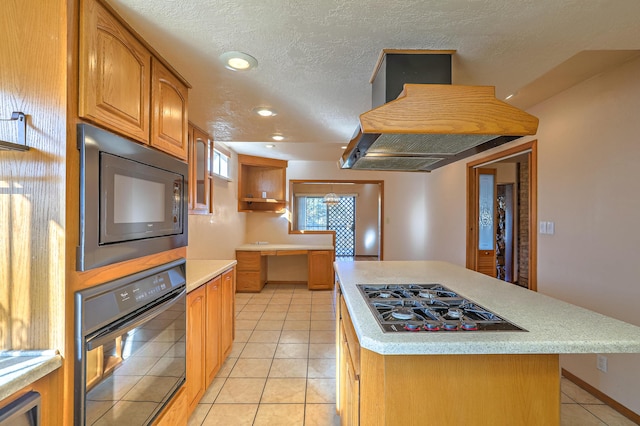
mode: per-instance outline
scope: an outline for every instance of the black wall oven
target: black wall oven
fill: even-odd
[[[80,235],[77,256],[77,269],[81,271],[168,250],[187,245],[187,184],[188,168],[187,164],[165,153],[149,148],[88,124],[78,124],[78,148],[80,152]]]
[[[77,292],[75,296],[74,417],[76,426],[91,425],[124,425],[133,426],[150,424],[185,381],[186,363],[186,280],[184,259],[175,261],[110,282]]]

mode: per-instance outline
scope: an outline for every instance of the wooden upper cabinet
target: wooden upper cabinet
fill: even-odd
[[[188,99],[188,88],[158,60],[153,57],[152,64],[152,88],[151,97],[152,105],[151,138],[150,144],[183,160],[187,161],[187,141],[188,123],[187,119]]]
[[[82,0],[81,5],[80,30],[79,111],[80,116],[96,123],[113,129],[140,142],[149,143],[149,117],[151,70],[151,53],[108,10],[95,0]]]
[[[213,154],[213,142],[207,133],[190,123],[188,127],[189,153],[189,178],[190,182],[189,189],[189,214],[207,214],[212,212],[213,188],[211,174],[211,165]]]

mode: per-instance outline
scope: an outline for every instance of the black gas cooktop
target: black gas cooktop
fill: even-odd
[[[464,332],[487,331],[526,331],[474,302],[452,291],[440,284],[364,284],[358,286],[380,326],[384,332],[452,332],[459,331]]]

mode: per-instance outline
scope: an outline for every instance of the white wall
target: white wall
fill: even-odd
[[[531,109],[531,113],[539,117],[538,144],[538,220],[555,221],[555,235],[538,235],[538,291],[636,325],[640,325],[640,263],[638,257],[640,238],[638,223],[640,216],[640,97],[640,58],[596,77],[572,88]],[[465,164],[478,156],[434,171],[428,178],[427,214],[429,219],[427,256],[464,264],[465,182]],[[635,412],[640,414],[640,355],[608,355],[608,374],[596,370],[596,355],[570,355],[561,357],[562,366]],[[522,143],[524,138],[499,149],[504,149]]]

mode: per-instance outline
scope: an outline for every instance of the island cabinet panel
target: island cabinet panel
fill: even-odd
[[[427,415],[430,424],[479,424],[504,425],[560,425],[560,387],[559,356],[555,354],[491,354],[447,355],[382,355],[361,347],[340,292],[336,290],[338,302],[338,318],[337,403],[342,425],[378,425],[423,424]],[[433,410],[408,409],[408,407],[424,407],[429,404],[428,398],[433,398]],[[426,388],[429,392],[415,391]]]
[[[333,259],[333,251],[327,250],[310,250],[308,253],[308,286],[309,290],[329,290],[333,289],[334,282]]]
[[[151,73],[151,52],[132,34],[104,7],[97,0],[83,0],[81,4],[79,60],[80,64],[79,83],[79,115],[92,121],[117,131],[140,142],[149,143],[149,116]]]
[[[151,137],[150,144],[155,147],[186,161],[187,157],[188,126],[187,113],[188,104],[187,100],[188,94],[188,88],[158,60],[153,57],[152,64],[152,87],[151,98],[152,106]]]

